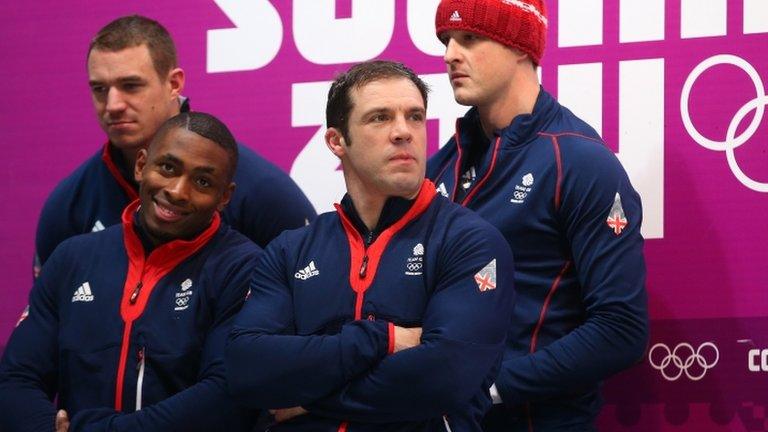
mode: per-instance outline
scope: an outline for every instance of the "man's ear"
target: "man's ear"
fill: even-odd
[[[185,73],[182,69],[177,67],[169,71],[168,78],[168,82],[170,85],[171,94],[170,95],[172,100],[177,100],[183,91],[185,82]]]
[[[140,183],[142,180],[142,172],[147,163],[148,153],[148,149],[140,149],[138,153],[137,152],[137,157],[134,168],[134,178],[137,183]]]
[[[222,196],[222,199],[217,206],[217,210],[220,212],[223,212],[225,208],[231,200],[233,194],[236,187],[236,185],[234,182],[230,182],[230,183],[225,190]]]
[[[346,153],[346,147],[347,145],[343,136],[340,130],[334,127],[332,127],[327,129],[324,137],[325,137],[326,144],[333,154],[340,158],[342,158]]]
[[[510,50],[514,53],[515,57],[515,61],[518,63],[524,63],[526,62],[533,63],[533,62],[530,57],[530,55],[523,51],[515,48],[507,47]]]

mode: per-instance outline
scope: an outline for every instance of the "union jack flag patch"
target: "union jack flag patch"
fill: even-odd
[[[621,200],[620,194],[617,192],[615,196],[613,205],[610,210],[608,218],[606,220],[607,225],[611,228],[616,236],[620,235],[629,222],[625,215],[622,205]]]
[[[478,287],[481,292],[492,290],[496,288],[497,279],[496,264],[496,259],[490,260],[490,262],[474,275],[474,279]]]

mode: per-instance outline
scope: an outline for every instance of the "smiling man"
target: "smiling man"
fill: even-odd
[[[248,430],[250,420],[227,396],[223,367],[223,347],[234,316],[242,305],[256,258],[261,254],[260,248],[221,221],[220,213],[230,201],[236,185],[232,182],[238,159],[238,147],[227,127],[209,114],[185,112],[167,121],[159,130],[148,149],[138,150],[134,176],[139,186],[139,198],[123,210],[122,223],[100,232],[70,238],[56,249],[37,280],[30,296],[29,314],[15,329],[0,364],[0,429],[4,431],[34,431],[71,429],[95,431]],[[56,415],[55,396],[60,412]]]
[[[93,39],[88,50],[87,69],[92,102],[99,124],[108,138],[102,148],[60,183],[48,198],[42,210],[36,233],[36,251],[34,271],[36,275],[57,245],[67,238],[80,234],[100,230],[119,222],[123,208],[137,198],[138,186],[133,178],[134,163],[140,150],[146,147],[162,123],[173,116],[189,110],[189,100],[182,96],[186,79],[184,71],[179,66],[174,42],[165,28],[151,19],[135,15],[118,18],[101,29]],[[243,145],[239,145],[239,162],[233,178],[238,186],[222,216],[224,221],[263,247],[283,230],[303,226],[315,217],[314,209],[298,187],[287,174]]]
[[[323,214],[310,226],[285,233],[270,244],[254,273],[250,298],[236,320],[226,352],[228,382],[237,399],[247,407],[274,409],[277,423],[269,431],[478,431],[480,418],[491,403],[487,392],[504,343],[514,295],[511,270],[497,271],[496,262],[509,262],[513,257],[499,232],[470,212],[436,195],[434,185],[425,179],[427,86],[409,69],[398,63],[378,61],[359,64],[335,80],[328,94],[326,144],[341,161],[347,190],[336,212]]]

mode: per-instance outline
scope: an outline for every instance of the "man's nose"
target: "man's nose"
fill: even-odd
[[[126,104],[122,94],[119,89],[112,87],[107,91],[106,106],[106,110],[109,112],[119,112],[125,110]]]
[[[184,203],[189,200],[190,192],[192,186],[190,180],[185,176],[179,176],[171,179],[164,189],[164,191],[169,201],[174,204],[179,203]]]
[[[393,142],[408,142],[411,140],[412,134],[409,126],[408,121],[405,115],[397,115],[393,121],[391,133],[391,138]]]
[[[447,41],[444,56],[444,61],[446,64],[450,64],[459,60],[459,54],[458,45],[453,37],[449,37]]]

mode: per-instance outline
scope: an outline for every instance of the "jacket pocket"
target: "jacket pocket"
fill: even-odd
[[[59,406],[68,411],[70,417],[82,409],[100,407],[114,407],[115,399],[116,376],[120,347],[117,343],[92,351],[79,351],[62,348],[60,352],[59,383]]]

